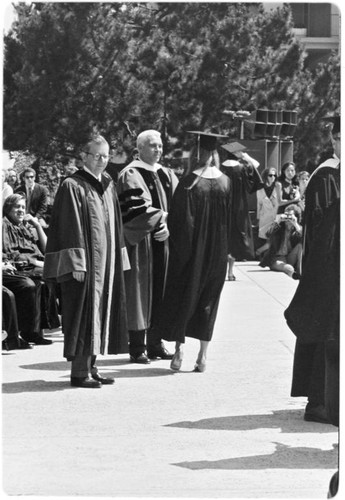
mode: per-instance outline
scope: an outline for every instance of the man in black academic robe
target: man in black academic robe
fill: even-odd
[[[308,402],[304,416],[305,420],[339,425],[339,322],[340,300],[340,161],[338,155],[340,156],[340,117],[334,121],[332,135],[335,157],[328,160],[318,167],[310,178],[305,194],[304,241],[304,251],[301,280],[292,301],[284,314],[288,324],[296,337],[291,396],[308,396]]]
[[[111,354],[126,353],[128,349],[125,292],[123,274],[123,263],[127,254],[124,247],[120,209],[114,183],[108,174],[104,173],[109,155],[109,146],[103,137],[99,136],[88,143],[82,153],[84,168],[63,181],[55,198],[49,230],[44,269],[44,277],[60,284],[62,304],[62,319],[64,338],[64,356],[72,362],[71,385],[79,387],[99,387],[103,384],[113,383],[114,379],[100,376],[95,365],[96,354]]]

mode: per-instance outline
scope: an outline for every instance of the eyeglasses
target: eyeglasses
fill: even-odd
[[[26,179],[34,178],[34,175],[29,175],[31,176],[25,176],[25,180]]]
[[[109,159],[109,155],[102,155],[98,153],[94,154],[89,152],[84,152],[87,154],[93,156],[93,157],[95,161],[99,161],[100,159],[104,160],[108,160]]]
[[[275,174],[268,174],[268,177],[277,177],[277,175]]]

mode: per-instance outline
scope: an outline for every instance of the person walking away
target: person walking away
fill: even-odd
[[[190,155],[190,164],[188,174],[181,179],[174,194],[168,220],[171,252],[169,256],[168,276],[162,309],[160,313],[158,326],[165,340],[176,342],[175,353],[170,365],[173,370],[181,369],[186,336],[200,340],[200,347],[193,371],[205,372],[207,351],[212,337],[221,293],[224,283],[227,266],[227,256],[230,252],[231,180],[219,170],[219,158],[216,146],[217,137],[223,137],[222,135],[199,132],[200,138],[198,145],[193,148]]]

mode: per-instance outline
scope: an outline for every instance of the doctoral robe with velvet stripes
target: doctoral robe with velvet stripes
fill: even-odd
[[[161,223],[166,221],[173,193],[178,183],[178,179],[173,171],[157,164],[154,168],[140,160],[135,160],[120,172],[117,187],[122,213],[125,239],[130,263],[130,270],[125,272],[125,278],[127,298],[128,324],[129,330],[144,330],[149,328],[154,321],[162,302],[167,269],[169,247],[168,240],[161,242],[156,241],[153,237],[154,232],[159,230]]]
[[[64,180],[57,193],[53,207],[48,236],[44,268],[44,278],[60,283],[62,300],[62,319],[64,338],[64,356],[71,361],[76,355],[116,354],[128,352],[128,338],[122,250],[124,246],[121,215],[115,185],[108,174],[102,174],[101,182],[85,171],[79,171]],[[78,282],[71,276],[74,271],[82,271],[86,273],[85,282]]]

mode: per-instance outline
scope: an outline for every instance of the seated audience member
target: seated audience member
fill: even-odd
[[[8,184],[7,179],[7,172],[4,170],[2,170],[2,203],[4,203],[5,199],[12,194],[13,194],[13,190],[11,186]]]
[[[53,343],[43,337],[43,328],[54,328],[60,326],[57,309],[56,295],[52,285],[45,283],[42,277],[45,246],[47,238],[42,227],[33,215],[25,213],[25,196],[18,193],[6,198],[3,208],[3,285],[14,293],[16,300],[19,328],[22,338],[28,342],[42,345]]]
[[[13,191],[14,192],[17,188],[19,184],[17,172],[13,169],[9,169],[7,172],[7,182],[11,187]]]
[[[305,171],[302,171],[297,174],[297,179],[299,187],[300,196],[300,200],[297,205],[301,208],[302,212],[304,211],[305,207],[305,192],[310,176],[309,172]]]
[[[2,289],[2,331],[6,333],[5,337],[2,342],[2,348],[7,350],[20,349],[29,349],[33,347],[30,344],[21,338],[19,334],[17,308],[14,294],[7,288],[3,286]]]
[[[281,169],[281,173],[277,180],[276,184],[278,201],[278,214],[281,214],[285,212],[285,208],[289,205],[299,203],[300,197],[295,164],[292,162],[286,162]]]
[[[261,268],[268,266],[271,270],[285,273],[294,279],[299,279],[301,272],[302,248],[302,226],[300,225],[301,215],[301,209],[296,205],[289,205],[285,210],[284,214],[278,215],[276,220],[268,231],[268,241],[269,247],[264,254],[260,263]]]
[[[26,195],[26,212],[37,218],[42,227],[46,228],[47,224],[45,220],[48,208],[48,192],[47,188],[35,182],[36,174],[35,170],[29,167],[24,170],[23,175],[24,182],[17,189],[16,187],[15,193],[21,193]]]

